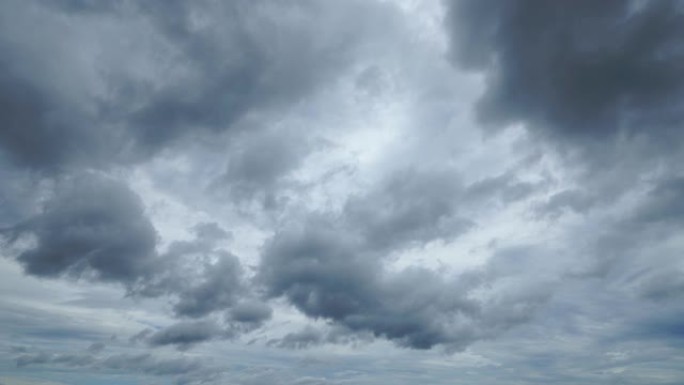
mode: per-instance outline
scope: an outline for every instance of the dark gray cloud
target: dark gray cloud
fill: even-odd
[[[112,3],[104,7],[80,1],[40,2],[31,3],[12,1],[2,5],[4,17],[2,22],[3,74],[0,80],[0,98],[6,108],[0,109],[0,150],[17,170],[27,173],[38,170],[45,183],[58,185],[45,207],[30,219],[9,224],[4,233],[12,246],[22,248],[17,258],[29,274],[52,277],[65,276],[120,282],[138,296],[175,296],[174,312],[177,316],[198,318],[241,304],[226,317],[248,329],[270,318],[270,310],[262,304],[249,307],[250,298],[237,257],[209,246],[227,234],[211,225],[196,227],[198,241],[174,243],[166,254],[156,251],[156,234],[136,195],[120,182],[94,176],[70,177],[87,169],[111,170],[113,166],[127,166],[189,140],[234,131],[257,130],[260,124],[240,123],[297,102],[331,82],[353,63],[351,59],[384,32],[378,20],[390,22],[394,15],[385,5],[354,2],[324,6],[311,2],[289,4],[242,2],[223,4],[208,1],[186,4],[182,2]],[[246,132],[244,146],[231,156],[226,176],[235,198],[269,191],[275,182],[299,163],[309,146],[294,136],[284,142],[282,134],[251,136]],[[99,39],[97,51],[75,54],[73,46],[88,46],[89,36]],[[95,20],[111,26],[120,44],[111,42],[110,31],[87,25]],[[41,25],[30,36],[22,32],[30,25]],[[64,49],[46,50],[51,44]],[[75,23],[63,23],[65,15]],[[112,60],[93,60],[98,55]],[[56,60],[44,60],[52,53]],[[147,73],[149,62],[155,70]],[[353,21],[357,28],[346,27]]]
[[[378,189],[365,196],[351,198],[346,204],[344,213],[350,226],[357,229],[371,247],[379,249],[396,249],[402,246],[422,245],[434,240],[449,240],[469,229],[474,223],[461,215],[459,203],[465,189],[453,173],[445,172],[420,172],[411,170],[404,172],[400,172],[384,181]]]
[[[617,338],[621,337],[627,340],[640,340],[665,341],[668,345],[681,348],[683,347],[684,333],[684,323],[682,320],[682,309],[676,307],[660,313],[660,314],[643,317],[631,323],[615,333]]]
[[[220,303],[211,303],[215,310],[226,310],[224,322],[219,322],[209,319],[193,321],[184,321],[156,331],[145,329],[131,338],[131,342],[145,341],[149,345],[154,347],[171,345],[181,350],[187,350],[198,344],[215,339],[231,339],[242,333],[248,333],[262,326],[272,315],[272,309],[267,304],[253,300],[246,300],[238,304],[224,305]],[[181,313],[177,315],[187,315]]]
[[[648,201],[641,207],[637,211],[633,220],[642,223],[656,224],[658,223],[674,225],[680,224],[684,219],[684,178],[674,176],[658,182],[648,194]]]
[[[28,174],[22,171],[16,169],[11,165],[1,163],[0,168],[0,176],[4,182],[0,188],[0,224],[0,228],[10,227],[25,219],[35,213],[40,207],[40,197],[44,192],[41,183],[41,177],[33,174]]]
[[[268,304],[259,300],[245,274],[244,268],[237,257],[217,246],[219,242],[228,239],[230,234],[214,223],[201,223],[193,228],[196,238],[189,241],[179,241],[172,243],[166,252],[157,256],[155,270],[146,280],[132,289],[134,295],[145,297],[167,296],[173,298],[173,312],[176,317],[196,319],[193,321],[185,321],[154,332],[148,329],[133,337],[133,341],[143,340],[152,346],[174,345],[184,351],[199,343],[211,340],[232,338],[239,334],[252,331],[262,326],[272,315],[272,310]],[[224,312],[224,322],[216,322],[205,318],[219,312]]]
[[[233,236],[231,233],[221,228],[221,226],[214,222],[204,222],[198,224],[194,226],[193,231],[196,235],[198,239],[201,239],[209,241],[216,241],[220,240],[229,239]]]
[[[681,150],[684,139],[679,128],[684,109],[684,86],[681,66],[684,43],[684,9],[680,1],[601,1],[550,2],[531,0],[514,1],[446,1],[450,13],[447,19],[455,62],[462,67],[478,70],[487,75],[486,91],[478,105],[479,121],[496,125],[523,122],[533,137],[581,155],[564,157],[562,167],[583,170],[574,178],[577,186],[552,194],[537,210],[540,219],[556,220],[569,210],[582,217],[588,230],[576,230],[574,247],[568,247],[575,256],[571,276],[599,278],[626,295],[670,304],[681,298],[682,288],[677,236],[683,215],[681,172],[676,165],[681,164]],[[633,202],[607,218],[601,214],[629,200]]]
[[[329,69],[341,61],[335,57],[343,54],[345,40],[329,42],[318,52],[311,40],[316,37],[290,24],[293,20],[276,17],[288,10],[277,4],[267,3],[256,5],[252,2],[241,1],[227,5],[205,2],[190,5],[182,2],[154,2],[143,4],[142,9],[165,36],[183,52],[193,71],[198,71],[191,84],[174,83],[157,93],[133,116],[141,132],[141,141],[146,147],[163,144],[191,126],[216,130],[226,129],[250,109],[297,97],[323,79]],[[213,25],[214,29],[197,29],[192,23],[190,11],[220,19],[222,24]],[[325,17],[317,8],[302,4],[296,8],[301,14],[293,17],[309,16],[316,20]],[[270,45],[276,40],[286,43],[284,48]]]
[[[195,282],[192,282],[189,287],[180,293],[178,303],[174,306],[174,310],[177,314],[192,317],[200,317],[208,314],[216,310],[229,307],[237,301],[237,297],[241,292],[242,286],[241,267],[239,261],[235,256],[229,255],[224,255],[218,262],[204,267],[204,272],[203,277]]]
[[[111,67],[91,68],[97,65],[89,55],[95,53],[87,49],[89,38],[104,31],[94,31],[85,35],[83,24],[65,24],[50,2],[26,2],[10,1],[2,4],[2,11],[5,16],[0,24],[2,35],[0,42],[3,51],[2,72],[0,79],[0,97],[3,107],[0,111],[0,122],[3,128],[0,132],[0,153],[22,169],[35,170],[46,176],[76,169],[91,168],[105,168],[114,163],[127,163],[134,160],[126,149],[131,139],[107,113],[105,106],[110,100],[102,88],[106,80],[93,74],[93,70],[103,75],[112,71]],[[31,35],[24,32],[31,26],[35,26]],[[102,41],[109,38],[101,34]]]
[[[3,23],[4,37],[0,42],[4,55],[1,63],[0,94],[1,149],[20,165],[52,173],[75,167],[105,167],[114,163],[129,163],[156,153],[181,138],[191,139],[232,130],[244,116],[297,102],[323,85],[331,82],[351,64],[350,60],[364,44],[364,37],[382,34],[376,20],[385,18],[382,6],[359,2],[323,6],[312,2],[289,4],[243,1],[226,4],[204,1],[188,4],[176,1],[158,1],[136,4],[122,2],[100,7],[83,1],[42,2],[30,3],[11,1],[3,4],[3,13],[18,16]],[[53,41],[56,47],[80,42],[62,22],[62,12],[71,15],[84,26],[92,20],[105,20],[125,29],[146,34],[147,52],[118,52],[119,44],[101,44],[104,54],[116,57],[120,65],[98,62],[94,78],[78,68],[94,64],[81,62],[78,55],[69,56],[73,47],[67,46],[56,60],[43,60],[51,54],[45,47]],[[279,170],[264,168],[264,160],[247,161],[230,167],[233,174],[257,167],[266,176]],[[161,65],[173,75],[154,73],[141,76],[136,65],[142,62]],[[22,33],[29,25],[42,24],[31,37]],[[48,74],[65,74],[76,82],[68,84]],[[122,34],[120,38],[133,46],[137,35]],[[106,30],[90,31],[104,40],[111,38]],[[55,40],[61,32],[72,40]],[[197,17],[204,19],[204,25],[197,25]],[[152,79],[164,75],[163,83]],[[345,28],[352,21],[358,28]],[[329,32],[324,34],[313,32],[321,29]]]
[[[487,92],[480,103],[480,117],[487,122],[527,122],[536,131],[560,141],[581,141],[602,148],[610,147],[609,143],[620,135],[649,138],[667,147],[669,139],[677,134],[676,124],[682,117],[684,89],[681,73],[684,15],[680,1],[639,2],[619,0],[598,2],[594,1],[550,2],[532,0],[498,1],[447,1],[450,11],[449,21],[455,57],[459,64],[485,71],[488,78]]]
[[[58,182],[53,195],[46,203],[40,214],[3,232],[13,244],[21,243],[28,237],[35,237],[17,257],[28,274],[52,277],[67,275],[78,277],[91,276],[107,281],[115,281],[130,284],[150,274],[155,255],[156,237],[155,229],[145,215],[141,200],[123,184],[110,179],[93,175],[83,175]]]
[[[213,338],[221,333],[217,325],[209,321],[196,321],[194,322],[184,322],[176,324],[164,329],[155,332],[147,337],[147,342],[152,346],[176,345],[180,350],[185,350],[198,343],[204,342]]]
[[[666,265],[658,269],[652,269],[639,277],[638,288],[641,295],[646,298],[651,300],[665,302],[673,302],[679,300],[684,297],[684,272],[674,264],[672,265]]]
[[[216,242],[228,235],[213,225],[202,224],[195,228],[196,239],[189,241],[179,241],[172,243],[166,252],[157,256],[154,272],[144,282],[140,282],[132,291],[136,295],[147,297],[156,297],[164,295],[175,297],[173,311],[177,317],[201,318],[214,312],[229,309],[238,303],[240,299],[248,299],[251,295],[240,260],[234,255],[216,246]]]
[[[305,224],[300,230],[290,230],[279,234],[269,243],[263,255],[260,270],[260,278],[267,286],[273,296],[285,295],[306,313],[312,316],[335,317],[344,316],[350,311],[372,307],[365,293],[372,290],[375,275],[378,270],[378,262],[373,258],[364,258],[356,253],[351,240],[343,239],[345,233],[336,229],[321,220]]]
[[[530,187],[506,175],[480,181],[468,186],[463,185],[454,171],[446,171],[400,172],[388,178],[367,194],[351,197],[339,213],[313,214],[278,232],[267,244],[262,255],[258,278],[272,297],[283,296],[308,316],[332,321],[335,326],[353,333],[370,333],[408,347],[426,350],[438,344],[451,349],[462,349],[478,339],[487,338],[527,319],[544,299],[531,292],[523,292],[486,300],[477,300],[470,296],[472,292],[503,275],[490,266],[490,272],[447,278],[434,271],[414,266],[390,273],[385,268],[393,253],[412,248],[420,248],[433,241],[449,242],[475,226],[468,218],[473,207],[484,204],[512,202],[525,196]],[[312,329],[290,335],[276,343],[283,346],[300,347],[332,341],[319,331]]]
[[[174,242],[166,253],[159,254],[156,249],[157,237],[154,227],[146,216],[140,199],[121,182],[93,174],[88,174],[60,180],[39,214],[15,226],[3,230],[4,240],[18,250],[16,258],[27,274],[45,277],[65,276],[100,281],[110,281],[122,283],[130,294],[154,297],[164,295],[173,298],[175,316],[201,318],[214,312],[227,310],[237,305],[231,313],[234,325],[230,333],[252,330],[270,317],[270,307],[251,298],[252,294],[243,275],[243,269],[237,257],[216,247],[218,242],[228,239],[230,234],[214,223],[201,223],[193,228],[196,236],[195,240]],[[187,324],[150,336],[152,345],[176,344],[188,347],[200,340],[197,335],[189,336]],[[216,333],[210,328],[198,327],[206,340]]]
[[[678,353],[684,286],[681,258],[684,183],[681,176],[684,138],[677,126],[683,117],[684,10],[678,1],[637,1],[447,0],[445,4],[451,58],[446,58],[439,23],[441,6],[428,2],[384,1],[115,1],[104,4],[83,0],[35,1],[9,0],[0,4],[0,225],[7,274],[14,274],[14,259],[30,276],[81,279],[80,286],[44,281],[45,287],[60,287],[58,303],[31,317],[15,301],[39,308],[40,292],[1,300],[4,336],[24,344],[47,341],[55,351],[11,350],[9,356],[20,368],[65,368],[70,371],[170,376],[179,384],[218,383],[221,372],[184,350],[212,341],[239,341],[240,335],[267,345],[242,348],[220,347],[221,362],[234,383],[374,383],[374,372],[385,364],[397,383],[449,381],[458,370],[466,383],[488,383],[467,376],[491,370],[492,382],[638,383],[643,377],[600,373],[625,369],[611,362],[652,370],[643,362]],[[426,352],[396,352],[389,365],[370,351],[328,365],[292,362],[293,353],[266,349],[319,347],[321,354],[341,358],[325,344],[357,346],[382,337],[400,347],[464,352],[454,361]],[[77,318],[96,309],[125,319],[121,334],[147,327],[124,345],[103,342],[117,322],[90,322],[108,314]],[[476,123],[503,127],[522,122],[502,135],[484,136],[471,123],[468,108],[483,84]],[[110,296],[89,293],[97,282],[117,283],[136,301],[112,306]],[[250,376],[248,367],[286,357],[294,372]],[[484,73],[484,84],[454,73],[452,64]],[[56,348],[87,340],[79,353],[56,352]],[[645,346],[655,349],[631,361],[621,358]],[[211,345],[191,352],[198,357],[219,352]],[[154,354],[118,354],[154,348]],[[77,316],[49,316],[77,310]]]
[[[368,32],[374,28],[379,14],[376,5],[353,2],[331,6],[322,6],[313,2],[302,2],[294,4],[242,1],[225,4],[210,2],[186,4],[184,2],[147,2],[139,8],[166,39],[178,49],[192,76],[169,82],[162,88],[142,97],[143,102],[130,116],[140,147],[151,149],[162,146],[177,137],[199,130],[218,132],[227,130],[247,114],[297,102],[311,92],[334,79],[349,63],[350,58]],[[214,22],[209,27],[199,28],[192,19],[192,14],[205,16]],[[359,28],[349,29],[344,26],[353,21]],[[324,35],[313,32],[321,28],[331,32]]]
[[[255,198],[262,200],[264,208],[273,208],[277,203],[277,192],[279,185],[286,176],[301,163],[303,158],[310,152],[312,146],[303,135],[284,132],[267,132],[259,135],[250,135],[237,142],[230,153],[227,169],[222,179],[217,185],[227,185],[231,195],[238,202]]]
[[[377,337],[386,338],[400,345],[418,349],[428,349],[439,344],[449,349],[462,349],[477,340],[490,337],[528,319],[535,307],[545,300],[533,291],[513,293],[484,300],[478,300],[470,296],[473,291],[501,274],[476,274],[447,278],[434,271],[417,267],[411,267],[392,273],[386,271],[383,262],[390,248],[384,246],[379,255],[372,239],[365,244],[363,237],[366,227],[351,228],[333,224],[320,217],[313,217],[293,228],[281,231],[268,243],[263,255],[258,278],[267,288],[269,297],[283,296],[307,316],[332,321],[334,325],[355,333],[371,333]],[[325,337],[319,333],[311,330],[284,338],[280,343],[286,346],[300,347],[320,343]],[[407,239],[399,238],[391,246],[402,248]],[[440,230],[434,236],[441,236]],[[461,231],[457,225],[455,231]]]
[[[447,20],[454,58],[458,66],[482,71],[486,77],[486,92],[478,104],[479,121],[499,126],[522,121],[533,136],[553,145],[567,155],[564,166],[570,169],[580,168],[584,171],[577,179],[578,187],[557,193],[538,209],[541,217],[554,218],[567,211],[582,213],[597,206],[605,207],[636,188],[648,187],[648,176],[658,172],[675,173],[684,138],[678,128],[684,109],[684,85],[681,75],[684,9],[679,1],[642,2],[621,0],[609,1],[546,2],[533,0],[505,1],[447,1],[448,15]]]
[[[228,313],[228,319],[235,322],[255,325],[259,325],[271,318],[273,310],[269,306],[261,302],[253,301],[246,301],[233,306]]]
[[[34,84],[38,82],[22,63],[14,63],[10,61],[21,56],[10,48],[5,48],[6,56],[0,66],[2,74],[0,78],[0,123],[3,128],[0,132],[0,149],[17,165],[50,172],[57,172],[67,166],[79,163],[88,163],[94,166],[100,163],[107,150],[106,145],[108,141],[107,132],[91,128],[89,118],[79,107],[72,104],[70,100],[62,96],[48,84]]]

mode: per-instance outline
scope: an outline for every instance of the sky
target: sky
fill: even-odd
[[[684,384],[684,129],[684,1],[409,0],[196,0],[99,1],[77,0],[3,0],[0,5],[0,385],[379,385]]]

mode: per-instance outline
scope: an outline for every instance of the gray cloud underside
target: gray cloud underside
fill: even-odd
[[[42,213],[12,228],[5,230],[14,243],[20,242],[28,234],[35,236],[35,245],[20,253],[17,258],[27,273],[42,276],[49,276],[94,274],[98,279],[132,283],[149,275],[154,266],[153,260],[156,242],[156,234],[152,225],[143,212],[142,203],[134,193],[119,183],[102,178],[84,176],[61,182],[57,187],[53,197],[45,206]]]
[[[547,218],[556,218],[563,213],[572,212],[585,216],[586,226],[574,234],[577,249],[572,268],[566,272],[570,282],[579,277],[600,278],[608,291],[615,290],[641,306],[653,306],[645,298],[680,309],[676,302],[682,298],[679,228],[681,224],[681,152],[684,136],[680,128],[684,102],[684,90],[681,74],[684,11],[681,2],[580,1],[569,3],[519,0],[506,2],[488,1],[448,1],[447,24],[451,33],[452,53],[455,65],[484,73],[487,80],[486,92],[478,104],[478,119],[486,125],[499,127],[520,121],[550,149],[559,149],[569,170],[578,170],[577,187],[554,194],[538,208],[538,214]],[[614,217],[604,217],[601,211],[639,195],[638,202]],[[678,339],[676,312],[663,315],[670,326],[658,329],[671,338]],[[642,320],[628,326],[636,331],[645,327]]]
[[[318,214],[296,220],[288,227],[281,230],[266,246],[257,279],[267,288],[270,296],[284,296],[304,313],[312,317],[330,320],[352,331],[367,332],[393,340],[404,346],[425,349],[441,344],[453,349],[461,349],[478,339],[491,337],[526,319],[515,313],[524,307],[534,308],[540,300],[539,295],[500,298],[491,303],[473,298],[472,293],[497,278],[481,273],[445,279],[433,271],[417,267],[408,268],[396,273],[388,273],[384,267],[391,253],[435,241],[448,241],[466,232],[474,224],[459,216],[459,210],[479,201],[496,202],[501,198],[486,192],[488,183],[508,185],[504,180],[480,182],[468,187],[461,186],[457,180],[449,180],[448,174],[408,172],[388,179],[377,192],[350,199],[341,213],[327,216]]]
[[[54,196],[48,201],[40,214],[4,231],[7,242],[19,248],[16,258],[28,274],[46,277],[68,277],[117,282],[124,285],[130,293],[143,296],[171,295],[178,298],[173,310],[177,315],[197,318],[238,305],[242,306],[235,310],[239,324],[258,323],[271,314],[248,301],[241,265],[236,257],[226,252],[214,249],[214,242],[229,235],[215,224],[200,224],[195,229],[197,240],[173,243],[163,256],[156,252],[157,235],[154,228],[145,214],[139,198],[121,183],[94,175],[85,175],[61,181],[55,189]]]
[[[117,68],[115,63],[98,63],[100,70],[112,74],[103,84],[63,85],[61,80],[47,75],[66,72],[67,77],[78,77],[78,58],[69,56],[72,48],[66,47],[53,62],[37,61],[42,45],[52,41],[59,48],[55,34],[75,32],[48,13],[50,9],[37,10],[38,16],[46,24],[32,37],[17,36],[30,20],[29,8],[20,2],[10,2],[4,5],[6,15],[13,14],[15,19],[4,18],[3,29],[5,38],[0,42],[7,53],[3,66],[0,92],[3,102],[1,143],[5,152],[18,164],[48,172],[55,172],[76,167],[106,166],[151,155],[172,144],[176,139],[237,129],[236,122],[247,113],[292,103],[334,77],[346,65],[365,29],[372,28],[371,17],[380,10],[370,5],[355,4],[327,7],[305,2],[291,7],[274,3],[234,2],[227,4],[204,2],[189,5],[182,2],[150,2],[140,5],[123,1],[111,6],[92,9],[63,2],[51,4],[58,12],[65,12],[82,21],[98,17],[111,22],[129,16],[131,33],[149,34],[140,44],[151,52],[132,51],[145,64],[161,65],[160,73],[140,74],[128,62]],[[208,29],[199,29],[190,17],[190,12],[223,20]],[[334,31],[327,41],[314,32],[321,24]],[[341,29],[351,16],[362,27],[354,30]],[[299,24],[306,19],[316,20],[316,24]],[[23,65],[26,60],[35,60],[35,65]],[[115,45],[111,50],[124,49]]]
[[[684,119],[684,9],[679,1],[446,0],[445,30],[454,71],[465,69],[483,74],[485,91],[477,105],[477,121],[489,135],[519,122],[530,141],[546,156],[557,156],[571,183],[558,190],[553,176],[527,182],[515,168],[468,180],[450,163],[421,161],[440,151],[423,144],[434,130],[410,127],[418,143],[406,159],[398,159],[366,188],[350,193],[338,207],[290,206],[283,187],[311,154],[333,148],[308,126],[280,128],[282,117],[356,69],[359,60],[382,50],[400,29],[395,7],[367,2],[168,1],[92,3],[77,1],[38,2],[8,1],[0,6],[0,177],[8,181],[0,186],[0,226],[4,251],[33,276],[120,284],[131,297],[170,298],[174,325],[147,329],[131,339],[142,347],[187,349],[212,340],[226,340],[267,327],[275,314],[273,303],[282,300],[310,320],[325,322],[326,329],[309,327],[268,340],[267,345],[295,349],[384,338],[402,347],[456,351],[517,335],[534,320],[540,329],[563,325],[559,303],[577,304],[577,312],[600,320],[599,304],[620,310],[626,321],[612,333],[591,335],[609,345],[627,341],[681,341],[684,287],[680,232],[684,219],[683,133],[679,126]],[[201,163],[217,147],[225,153],[217,178],[185,188],[221,196],[218,206],[257,207],[259,224],[267,226],[256,264],[248,266],[222,244],[233,238],[233,230],[212,222],[184,225],[192,237],[162,245],[148,210],[123,174],[171,154],[183,154]],[[501,248],[492,242],[488,261],[475,269],[448,275],[420,265],[394,267],[400,254],[458,241],[481,228],[480,217],[533,199],[530,221],[568,229],[553,245],[531,242]],[[89,354],[20,353],[15,362],[21,366],[45,364],[179,376],[205,371],[196,361],[164,361],[147,354],[99,356],[105,346],[93,345]],[[356,84],[368,92],[382,88],[382,69],[364,71]],[[629,306],[654,309],[654,317],[642,317],[628,310]],[[590,286],[606,297],[579,298]],[[314,117],[319,105],[302,109]],[[244,380],[255,385],[269,376]],[[564,228],[569,215],[578,220]],[[314,378],[292,383],[317,383]]]
[[[544,215],[556,215],[564,210],[586,213],[600,205],[607,205],[638,189],[648,191],[642,203],[604,229],[605,237],[600,242],[604,248],[621,248],[621,241],[611,242],[611,237],[629,238],[632,245],[649,242],[648,237],[641,235],[659,226],[664,231],[672,230],[680,217],[681,171],[676,165],[680,162],[684,136],[679,128],[684,104],[684,90],[681,74],[684,11],[679,1],[641,2],[619,1],[594,2],[581,1],[571,4],[521,0],[507,2],[485,1],[462,1],[446,2],[450,12],[447,21],[452,37],[452,52],[457,65],[483,72],[488,79],[486,92],[479,104],[480,119],[493,121],[499,125],[514,121],[524,121],[533,134],[568,152],[566,160],[570,167],[580,168],[579,188],[554,194],[539,210]]]
[[[616,135],[645,136],[665,146],[682,114],[683,85],[680,73],[683,16],[680,1],[641,2],[621,1],[579,1],[572,4],[527,0],[506,2],[490,1],[449,1],[452,13],[451,25],[456,61],[468,67],[485,70],[490,80],[486,94],[480,103],[480,115],[483,119],[497,121],[523,120],[530,123],[534,129],[559,140],[586,140],[588,147],[594,141],[613,141]]]
[[[285,104],[294,103],[326,82],[332,81],[356,51],[362,48],[359,38],[372,35],[381,6],[359,3],[329,7],[306,2],[287,8],[273,3],[187,4],[180,2],[152,2],[142,5],[122,1],[105,7],[87,7],[81,3],[61,2],[38,7],[35,14],[22,2],[9,2],[3,7],[16,17],[3,19],[5,57],[1,93],[6,101],[2,114],[2,144],[8,168],[15,167],[46,176],[48,201],[40,207],[30,206],[22,222],[3,229],[7,243],[17,248],[16,257],[28,274],[50,277],[66,276],[124,283],[129,292],[145,296],[171,295],[178,298],[173,310],[179,316],[197,318],[237,306],[227,316],[229,324],[258,325],[271,316],[267,307],[250,298],[237,257],[212,248],[210,238],[200,233],[197,241],[173,243],[166,253],[158,253],[156,231],[146,217],[138,197],[122,183],[86,170],[108,170],[148,158],[164,149],[203,135],[218,135],[243,129],[237,123],[245,114],[276,109]],[[152,51],[136,51],[141,62],[168,63],[168,73],[140,74],[127,64],[116,68],[104,61],[98,71],[111,75],[97,83],[63,84],[62,79],[48,76],[59,72],[63,78],[79,78],[79,61],[66,47],[56,61],[37,61],[42,45],[52,41],[59,32],[72,33],[70,27],[53,16],[56,11],[84,21],[93,18],[114,21],[130,16],[130,31],[148,34],[139,44]],[[266,135],[249,140],[249,149],[229,164],[226,176],[234,184],[237,195],[263,189],[296,164],[298,148],[283,146],[278,137]],[[208,29],[198,29],[189,16],[189,11],[223,20]],[[41,18],[42,26],[32,38],[18,35],[33,18]],[[333,33],[322,37],[313,32],[317,26],[298,23],[305,19],[315,20]],[[352,30],[343,28],[352,17],[360,27]],[[28,60],[37,65],[23,65]]]

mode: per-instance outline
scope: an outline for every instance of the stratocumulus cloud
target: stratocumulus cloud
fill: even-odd
[[[679,0],[647,1],[438,0],[430,1],[151,1],[9,0],[0,5],[0,317],[0,337],[8,348],[0,352],[2,384],[67,383],[76,375],[89,385],[126,377],[126,381],[189,384],[582,383],[675,384],[683,382],[681,351],[684,278],[682,225],[684,221],[684,132],[679,128],[684,117],[684,4]]]

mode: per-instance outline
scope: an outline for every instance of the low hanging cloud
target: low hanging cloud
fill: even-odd
[[[195,344],[207,341],[215,337],[220,334],[217,326],[213,323],[205,321],[200,321],[196,322],[188,322],[176,324],[151,334],[147,339],[148,343],[153,346],[176,345],[183,351]]]
[[[496,1],[446,1],[450,11],[449,20],[455,60],[459,65],[485,72],[489,80],[486,93],[478,106],[481,120],[496,123],[522,121],[528,123],[537,132],[558,141],[583,142],[587,145],[600,140],[604,145],[622,135],[633,137],[644,136],[664,147],[673,136],[677,138],[676,122],[681,120],[684,86],[681,74],[684,11],[678,1],[637,2],[629,1],[601,1],[548,2],[532,0]]]
[[[126,164],[148,158],[179,141],[240,130],[237,123],[248,114],[280,108],[303,98],[339,75],[359,47],[366,30],[376,28],[374,18],[381,17],[382,6],[359,2],[323,7],[309,2],[290,7],[283,4],[242,1],[226,4],[204,1],[188,4],[180,2],[155,1],[142,4],[119,2],[99,7],[79,2],[59,2],[41,5],[33,15],[25,2],[11,1],[3,6],[5,12],[16,16],[2,24],[3,35],[0,44],[6,54],[0,79],[0,100],[4,101],[0,121],[6,129],[2,130],[0,146],[18,165],[52,173],[88,167],[106,168],[114,164]],[[67,78],[79,78],[78,69],[91,64],[80,60],[81,56],[73,54],[73,47],[54,37],[65,34],[85,47],[90,44],[88,35],[74,36],[80,25],[65,25],[60,18],[62,14],[84,23],[95,18],[113,23],[128,46],[111,41],[110,55],[133,53],[142,68],[152,67],[156,70],[148,73],[129,62],[117,67],[116,61],[97,61],[98,71],[111,77],[73,84],[48,75],[58,73]],[[63,48],[52,61],[40,61],[41,48],[47,41]],[[222,20],[205,29],[196,25],[191,15]],[[36,22],[31,17],[40,19],[41,27],[31,36],[20,35],[28,23]],[[322,25],[339,33],[320,35],[312,32]],[[343,27],[353,19],[361,28],[350,30]],[[114,39],[105,31],[100,31],[103,39]],[[159,62],[168,64],[159,73]],[[316,20],[307,25],[302,20]]]
[[[514,315],[514,308],[526,308],[530,311],[543,302],[544,296],[530,295],[489,300],[476,299],[472,294],[497,277],[477,274],[446,278],[435,271],[414,266],[393,273],[386,267],[392,253],[438,241],[449,241],[468,231],[473,224],[462,217],[457,197],[462,196],[461,204],[471,204],[478,199],[487,201],[487,194],[471,192],[482,190],[480,182],[466,188],[460,185],[453,174],[402,174],[398,178],[391,178],[375,193],[350,199],[340,214],[315,214],[297,221],[279,232],[268,242],[263,254],[257,280],[267,288],[270,297],[283,296],[307,316],[328,320],[352,333],[368,333],[391,340],[402,346],[425,350],[440,345],[449,349],[460,350],[478,340],[491,337],[525,320]],[[297,347],[320,343],[325,338],[319,333],[309,330],[300,335],[292,334],[282,340],[279,345]]]
[[[684,85],[681,74],[684,9],[679,1],[604,1],[553,2],[522,0],[518,1],[446,1],[454,65],[483,73],[487,80],[486,90],[478,105],[479,122],[501,127],[516,122],[523,123],[530,135],[560,149],[568,169],[582,169],[576,180],[577,186],[552,195],[537,211],[543,219],[556,221],[567,212],[582,216],[589,231],[577,231],[574,237],[583,245],[572,262],[571,277],[591,277],[619,289],[625,295],[640,299],[642,306],[667,303],[675,308],[682,295],[680,252],[681,196],[681,151],[684,141],[680,125],[684,108]],[[676,324],[676,314],[663,315],[666,324]],[[662,328],[663,335],[677,335],[673,328]],[[617,203],[622,209],[605,216]],[[582,156],[564,156],[575,152]]]
[[[146,214],[139,197],[120,182],[93,173],[61,180],[38,215],[3,231],[4,241],[18,249],[16,259],[29,275],[54,278],[65,277],[95,281],[116,282],[122,284],[130,294],[143,297],[169,296],[175,299],[173,310],[177,317],[201,318],[218,311],[232,310],[227,316],[233,325],[230,331],[209,327],[210,322],[182,323],[150,336],[149,343],[154,346],[172,344],[187,348],[194,344],[223,334],[227,335],[250,330],[270,318],[271,309],[256,299],[249,291],[239,259],[229,253],[215,248],[216,242],[228,238],[230,234],[213,223],[201,223],[194,228],[196,240],[175,242],[164,255],[157,252],[157,234]]]
[[[437,2],[392,1],[151,1],[9,0],[0,3],[0,280],[1,338],[20,346],[0,355],[20,373],[118,375],[187,384],[452,383],[456,372],[463,383],[491,383],[507,378],[516,383],[678,383],[684,267],[681,262],[684,185],[684,135],[679,127],[684,118],[684,8],[678,0],[642,1],[445,0]],[[68,347],[80,341],[85,349],[70,354]]]
[[[132,338],[132,342],[143,341],[153,347],[172,345],[181,350],[186,350],[198,344],[214,340],[225,340],[234,339],[241,334],[250,332],[260,327],[271,318],[273,311],[267,304],[253,300],[248,300],[235,305],[223,305],[214,303],[215,309],[225,311],[224,316],[221,323],[211,319],[205,319],[190,321],[183,321],[158,330],[145,329]],[[183,313],[177,314],[183,317]]]
[[[14,243],[25,240],[30,245],[16,257],[27,273],[39,276],[55,277],[67,275],[76,277],[91,276],[106,281],[115,281],[130,285],[150,275],[155,266],[156,231],[145,215],[140,199],[124,185],[109,179],[92,175],[85,175],[62,181],[57,184],[53,197],[46,202],[40,214],[2,232]]]

